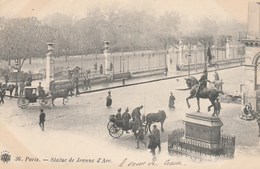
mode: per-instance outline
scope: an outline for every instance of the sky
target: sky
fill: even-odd
[[[248,2],[254,2],[257,0],[0,0],[0,16],[11,17],[9,18],[18,17],[22,17],[35,16],[41,19],[47,16],[58,12],[65,14],[72,15],[75,17],[80,18],[86,16],[88,10],[96,7],[105,8],[109,7],[118,6],[128,10],[135,9],[133,10],[140,9],[152,10],[155,14],[159,15],[167,11],[175,10],[182,15],[194,20],[198,19],[205,16],[209,17],[225,19],[235,19],[242,22],[247,22],[247,10]]]

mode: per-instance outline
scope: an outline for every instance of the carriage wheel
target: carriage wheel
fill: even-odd
[[[44,99],[39,99],[39,101],[38,101],[41,106],[45,107],[49,107],[51,103],[51,99],[49,98],[42,98]]]
[[[109,128],[109,132],[110,136],[114,137],[115,138],[120,138],[118,137],[122,136],[123,132],[122,128],[119,127],[115,124],[114,124]]]
[[[110,121],[107,123],[107,128],[109,131],[110,128],[114,123]]]
[[[18,106],[23,109],[27,108],[29,105],[29,100],[28,100],[25,98],[19,98],[17,104],[18,102]]]

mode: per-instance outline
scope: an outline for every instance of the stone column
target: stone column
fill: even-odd
[[[227,37],[226,42],[226,59],[230,58],[230,48],[229,39]]]
[[[47,43],[48,47],[48,51],[49,51],[46,55],[46,91],[49,91],[50,86],[50,82],[54,79],[54,61],[53,57],[54,43]]]
[[[183,65],[183,58],[182,60],[183,52],[183,44],[182,40],[179,40],[179,44],[178,51],[179,49],[178,55],[179,53],[178,57],[178,59],[179,57],[178,62],[179,60],[178,65]]]
[[[105,47],[104,52],[104,57],[105,61],[104,70],[104,74],[107,75],[111,73],[110,68],[110,60],[109,45],[109,41],[104,41],[104,49]]]

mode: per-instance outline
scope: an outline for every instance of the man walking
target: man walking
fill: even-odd
[[[214,112],[212,116],[216,116],[215,115],[219,116],[221,107],[221,105],[218,98],[217,98],[214,104]]]
[[[161,149],[161,145],[160,136],[160,131],[158,130],[156,125],[153,125],[152,135],[154,135],[155,139],[156,148],[158,145],[159,151],[160,153]]]
[[[39,122],[39,124],[41,128],[42,131],[44,131],[44,126],[45,118],[45,114],[42,108],[40,111]]]
[[[139,127],[137,131],[136,130],[137,140],[137,149],[139,149],[139,142],[141,141],[144,145],[145,149],[147,146],[147,145],[145,141],[144,140],[144,131],[142,127]]]

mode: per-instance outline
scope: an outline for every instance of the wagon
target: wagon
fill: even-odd
[[[117,120],[115,115],[110,115],[109,120],[109,122],[107,124],[107,128],[110,136],[114,138],[118,138],[122,136],[124,131],[126,132],[127,130],[131,130],[133,125],[133,123],[130,123],[130,128],[127,128],[127,129],[123,126],[122,121],[119,121]],[[144,123],[143,121],[142,126],[144,129],[144,134],[147,134],[148,130],[148,124],[147,126],[145,122]]]
[[[24,88],[24,95],[20,96],[17,103],[20,108],[24,109],[28,107],[30,103],[36,103],[38,100],[38,103],[42,106],[46,107],[50,106],[51,102],[51,98],[43,92],[42,94],[38,95],[37,94],[37,88],[35,87],[31,87],[29,86]]]

